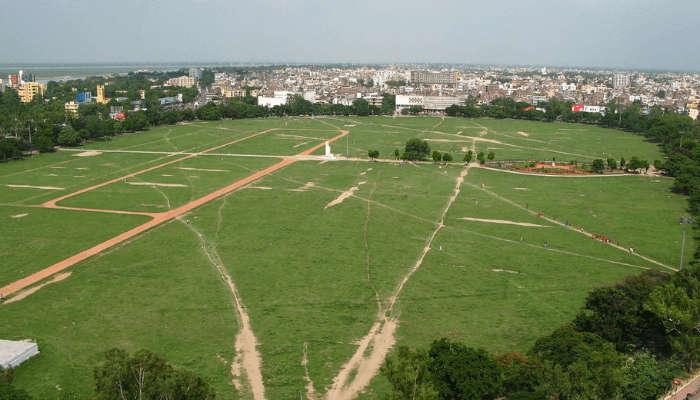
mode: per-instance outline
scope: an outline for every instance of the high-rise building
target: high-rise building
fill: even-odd
[[[442,71],[438,72],[424,71],[411,71],[411,82],[415,84],[432,84],[457,85],[459,78],[459,73],[456,71]]]
[[[104,85],[97,85],[97,91],[96,102],[102,104],[106,103],[107,101],[104,95]]]
[[[20,85],[17,91],[21,102],[28,103],[32,101],[37,94],[43,96],[45,88],[43,84],[36,82],[27,82]]]
[[[628,87],[630,82],[629,75],[625,74],[618,73],[613,76],[613,87],[616,89],[622,89]]]

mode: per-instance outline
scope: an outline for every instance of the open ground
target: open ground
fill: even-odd
[[[387,392],[387,383],[377,372],[395,345],[425,346],[442,335],[495,352],[525,351],[536,338],[569,321],[592,288],[612,283],[649,267],[670,272],[678,266],[682,229],[677,222],[686,200],[669,192],[670,179],[642,176],[591,178],[514,175],[470,165],[403,164],[389,159],[411,137],[427,139],[432,148],[453,153],[458,161],[467,150],[494,151],[497,159],[588,160],[601,157],[661,159],[657,148],[634,134],[582,125],[502,120],[417,117],[278,118],[197,123],[165,127],[0,165],[0,229],[3,233],[0,293],[8,299],[0,305],[0,338],[37,340],[42,353],[18,369],[16,383],[42,399],[58,398],[62,390],[92,396],[91,369],[108,348],[148,349],[210,380],[222,398],[375,398]],[[335,159],[323,158],[323,142],[330,140]],[[380,162],[368,162],[368,149],[380,150]],[[612,238],[609,244],[590,238],[590,232]],[[695,245],[688,239],[686,257]]]

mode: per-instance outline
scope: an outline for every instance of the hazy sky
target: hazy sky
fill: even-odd
[[[700,1],[694,0],[445,0],[441,1],[387,0],[53,0],[0,0],[0,35],[3,39],[1,62],[171,62],[431,62],[603,66],[633,68],[700,70],[699,32],[700,20]]]

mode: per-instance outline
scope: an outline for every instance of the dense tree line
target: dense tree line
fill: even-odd
[[[392,113],[395,106],[395,95],[384,95],[381,107],[370,104],[365,99],[356,99],[352,105],[312,103],[296,95],[287,104],[269,109],[257,104],[257,99],[249,96],[230,99],[220,104],[207,104],[195,110],[189,109],[177,110],[164,108],[156,98],[170,93],[157,92],[159,89],[150,89],[140,111],[127,112],[123,121],[109,119],[110,106],[121,105],[125,111],[131,107],[129,102],[118,103],[114,101],[104,104],[91,103],[79,105],[79,117],[64,112],[63,102],[67,97],[64,86],[51,85],[53,95],[58,95],[61,100],[45,102],[38,98],[28,104],[21,103],[14,89],[0,92],[0,133],[0,157],[0,161],[20,158],[30,149],[46,152],[53,151],[55,145],[76,146],[87,140],[98,140],[122,133],[142,131],[154,126],[179,123],[183,121],[232,119],[295,115],[353,115],[366,116]],[[129,92],[129,98],[140,98],[137,90],[145,84],[140,79],[150,83],[152,78],[135,78],[131,81],[125,78],[125,86],[111,84],[109,88],[122,87]],[[197,89],[177,88],[178,93],[184,93],[183,101],[193,100]],[[79,86],[90,79],[75,84]]]
[[[493,399],[501,397],[508,399],[610,399],[655,400],[670,389],[672,379],[696,368],[700,355],[700,266],[693,266],[673,275],[651,270],[628,278],[616,285],[593,290],[572,323],[561,327],[549,335],[538,339],[526,354],[513,353],[497,356],[443,338],[434,342],[427,350],[400,347],[381,369],[393,387],[388,399]]]

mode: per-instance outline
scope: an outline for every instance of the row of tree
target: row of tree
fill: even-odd
[[[389,399],[492,399],[503,397],[510,399],[609,399],[656,400],[671,388],[673,378],[695,368],[700,357],[700,338],[697,329],[700,312],[700,267],[694,266],[672,275],[650,270],[631,277],[614,286],[595,289],[588,295],[585,305],[571,324],[563,326],[547,336],[540,338],[526,354],[514,353],[498,356],[445,339],[436,340],[427,350],[401,347],[381,370],[393,387]]]
[[[393,112],[396,96],[385,94],[381,107],[372,105],[363,99],[358,99],[350,106],[338,104],[314,104],[297,95],[287,104],[270,109],[257,105],[257,100],[252,97],[236,98],[219,104],[209,103],[195,110],[189,109],[178,110],[165,108],[155,99],[148,98],[142,101],[142,111],[127,112],[125,120],[118,121],[109,118],[111,104],[98,104],[94,103],[80,105],[78,117],[64,112],[62,104],[57,101],[21,104],[14,90],[0,91],[0,131],[6,134],[0,134],[0,160],[4,161],[22,157],[27,150],[34,149],[44,152],[53,151],[55,145],[76,146],[87,140],[97,140],[126,132],[142,131],[154,126],[198,119],[204,121],[291,115],[375,115]]]

